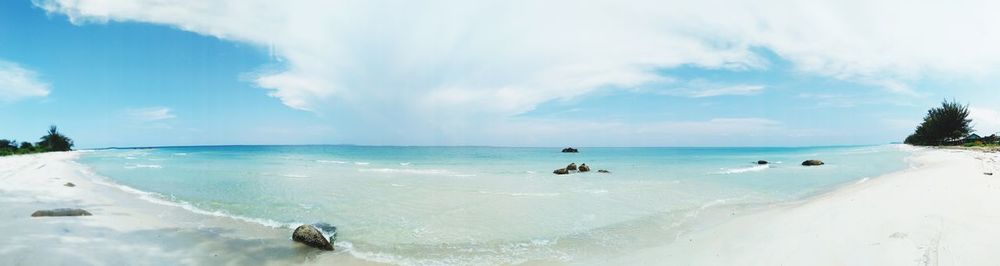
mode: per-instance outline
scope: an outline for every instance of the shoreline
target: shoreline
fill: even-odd
[[[145,199],[147,193],[121,185],[88,171],[88,167],[75,161],[82,152],[67,152],[16,156],[0,158],[0,204],[14,207],[1,209],[0,231],[11,237],[0,242],[0,264],[9,265],[35,264],[59,264],[68,261],[81,261],[93,264],[115,263],[132,264],[319,264],[378,265],[379,263],[356,257],[349,248],[326,253],[299,245],[290,240],[291,229],[269,227],[261,223],[224,215],[200,212],[180,203],[166,202],[160,198]],[[627,264],[715,265],[722,264],[815,264],[823,262],[833,265],[854,264],[912,264],[912,255],[902,256],[898,243],[877,242],[886,246],[893,245],[893,256],[858,256],[853,262],[836,259],[865,253],[828,243],[808,252],[799,247],[802,243],[819,245],[816,239],[798,232],[794,237],[776,229],[774,224],[790,224],[788,230],[812,224],[824,229],[817,232],[831,233],[865,231],[862,235],[900,241],[933,239],[925,231],[911,230],[914,224],[902,223],[901,229],[884,236],[863,226],[840,228],[810,218],[827,217],[831,213],[844,212],[833,218],[867,221],[865,217],[881,214],[844,209],[845,200],[853,201],[858,193],[880,187],[898,185],[902,176],[927,176],[923,172],[938,169],[935,165],[948,164],[944,172],[955,172],[955,162],[964,167],[971,162],[980,167],[997,170],[995,162],[983,163],[983,159],[997,158],[983,152],[940,149],[918,149],[906,158],[911,168],[837,186],[828,191],[791,202],[786,202],[745,210],[738,215],[717,215],[713,221],[679,233],[675,239],[664,240],[662,245],[627,252],[613,257],[580,258],[567,263],[602,264],[609,262]],[[62,207],[87,209],[95,215],[84,217],[31,218],[27,215],[36,210]],[[760,250],[782,250],[799,250],[800,255],[780,258]],[[986,220],[971,221],[977,225],[1000,221],[998,211],[992,211],[996,216]],[[924,260],[928,266],[942,253],[936,250]],[[64,182],[73,182],[77,187],[63,187]],[[880,200],[895,194],[890,194],[872,198]],[[756,247],[776,244],[775,249]],[[526,261],[530,264],[545,263],[541,261]],[[124,252],[130,253],[130,257],[120,256]],[[833,204],[834,208],[819,207]],[[782,237],[774,239],[770,235]]]
[[[993,229],[1000,221],[1000,210],[993,203],[1000,202],[1000,179],[983,173],[997,171],[999,156],[979,151],[950,149],[919,149],[907,158],[913,167],[840,187],[830,192],[739,216],[706,229],[680,235],[676,242],[623,255],[610,261],[622,265],[662,264],[667,265],[977,265],[995,264],[995,251],[1000,245],[994,240],[1000,237],[1000,230]]]

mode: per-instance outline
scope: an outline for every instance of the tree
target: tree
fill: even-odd
[[[952,143],[960,140],[966,137],[972,132],[971,121],[968,117],[969,113],[967,105],[962,105],[957,102],[943,101],[941,107],[929,109],[922,123],[916,129],[914,133],[906,138],[905,143],[915,145],[942,145]]]
[[[47,135],[41,137],[41,141],[37,145],[37,149],[45,151],[68,151],[72,150],[73,142],[71,139],[63,135],[57,131],[57,127],[53,125],[50,128]]]
[[[34,150],[34,146],[29,142],[22,142],[20,145],[19,149],[26,151],[32,151]]]

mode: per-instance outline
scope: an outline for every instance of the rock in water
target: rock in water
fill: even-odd
[[[331,243],[322,233],[322,232],[315,227],[311,225],[306,225],[304,224],[295,229],[292,237],[293,241],[305,244],[305,245],[319,249],[332,251],[334,248]]]
[[[565,168],[561,168],[563,169],[558,169],[552,172],[555,174],[558,175],[564,175],[569,174],[569,171]]]
[[[767,165],[769,162],[765,160],[760,160],[756,162],[758,163],[756,164],[761,165]]]
[[[562,150],[563,153],[577,153],[578,151],[578,149],[570,147],[567,147]]]
[[[589,172],[590,170],[590,168],[584,163],[585,164],[581,164],[578,168],[578,171],[581,172]]]
[[[602,169],[601,169],[596,172],[600,173],[611,173],[610,171]]]
[[[825,163],[819,160],[807,160],[802,163],[803,166],[817,166],[824,165]]]
[[[40,210],[35,212],[30,215],[33,217],[52,217],[75,216],[91,216],[92,214],[87,211],[82,209],[60,208],[61,209],[44,210]]]
[[[328,236],[329,241],[332,245],[335,241],[337,236],[337,228],[334,226],[328,223],[317,223],[313,224],[313,226],[320,230],[324,235]]]
[[[75,187],[75,184],[71,182],[68,182],[64,184],[64,186],[69,187]]]
[[[572,163],[568,165],[565,169],[570,171],[574,171],[578,170],[578,168],[576,164],[574,163]]]

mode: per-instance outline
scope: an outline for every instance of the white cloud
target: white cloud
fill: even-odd
[[[1000,20],[993,19],[1000,2],[963,0],[942,2],[894,0],[798,1],[770,0],[757,1],[721,0],[687,1],[636,0],[620,1],[362,1],[176,0],[34,0],[35,4],[50,12],[65,14],[75,23],[119,21],[145,22],[172,26],[186,31],[269,48],[285,67],[281,70],[261,73],[252,81],[291,108],[321,112],[335,109],[370,118],[364,123],[376,128],[421,127],[426,131],[462,129],[471,119],[483,124],[498,122],[548,101],[575,98],[601,88],[642,86],[664,81],[660,69],[686,65],[708,68],[761,69],[770,65],[755,52],[766,48],[789,62],[798,72],[881,86],[900,95],[919,95],[907,83],[928,77],[983,76],[997,72],[1000,61]],[[745,86],[704,91],[693,96],[758,93],[764,87]],[[438,130],[412,121],[433,121]]]
[[[145,122],[153,122],[166,120],[175,118],[176,116],[173,114],[171,109],[166,107],[148,107],[144,108],[140,108],[130,109],[125,112],[131,118],[138,121]]]
[[[0,60],[0,102],[12,102],[28,98],[37,97],[46,97],[50,92],[50,86],[46,83],[38,78],[38,74],[32,70],[26,69],[14,63]]]
[[[969,107],[970,117],[973,121],[975,131],[981,135],[988,135],[1000,132],[1000,113],[996,110],[987,108],[975,107]]]

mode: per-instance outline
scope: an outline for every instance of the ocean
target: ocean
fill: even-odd
[[[338,227],[337,249],[360,259],[398,264],[510,264],[528,262],[578,262],[616,256],[629,251],[668,243],[684,232],[717,223],[729,217],[769,206],[801,200],[836,188],[909,167],[905,159],[909,153],[897,145],[837,147],[758,148],[580,148],[580,153],[561,153],[559,148],[455,147],[317,146],[211,146],[97,150],[84,153],[78,161],[116,184],[150,193],[159,200],[183,206],[195,212],[228,216],[270,227],[290,229],[302,223],[327,222]],[[589,165],[592,172],[555,175],[551,172],[572,163]],[[799,164],[806,159],[822,159],[827,165],[806,168]],[[768,160],[769,165],[756,165],[757,160]]]

